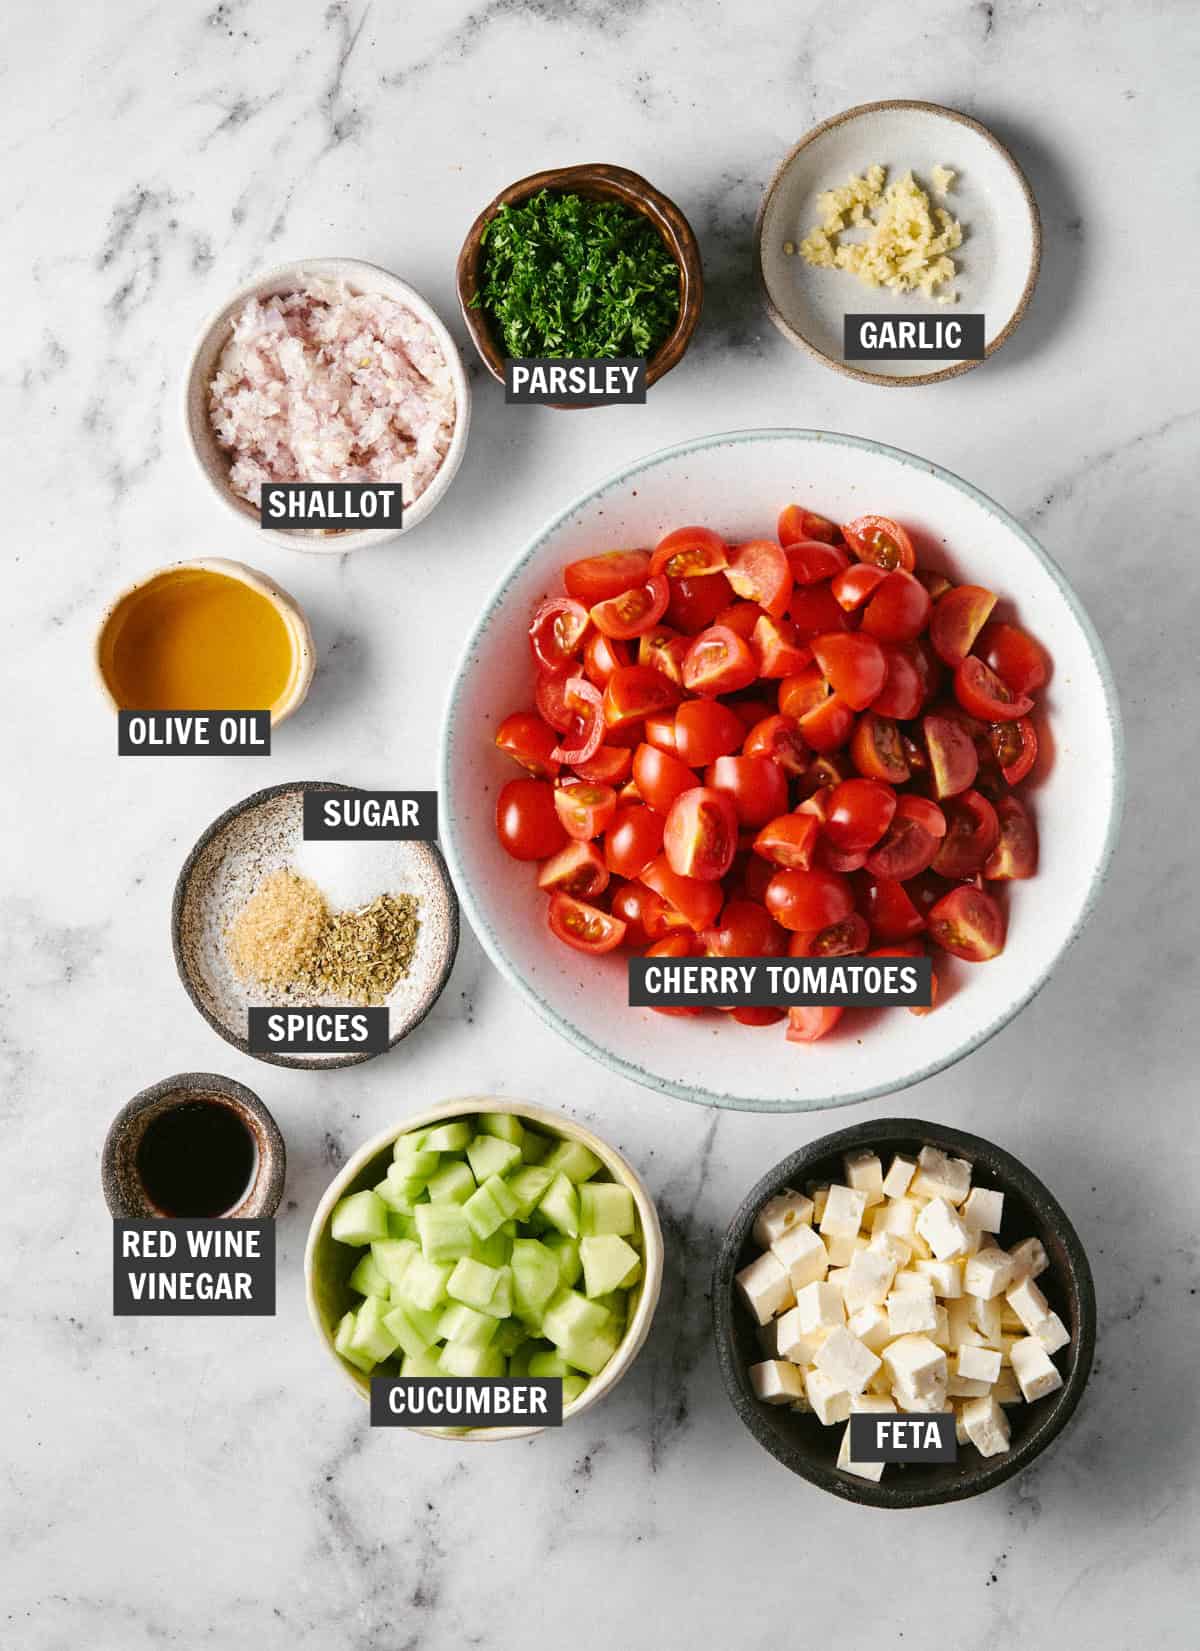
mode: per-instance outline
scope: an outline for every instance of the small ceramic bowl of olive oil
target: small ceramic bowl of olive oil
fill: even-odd
[[[293,713],[306,698],[315,668],[315,649],[309,624],[297,601],[265,574],[232,560],[208,559],[171,565],[148,574],[123,591],[106,611],[96,636],[95,661],[101,688],[117,710],[270,710],[273,727]]]

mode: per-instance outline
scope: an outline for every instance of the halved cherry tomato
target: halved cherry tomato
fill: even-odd
[[[632,653],[627,643],[606,637],[602,632],[592,629],[585,640],[583,660],[585,675],[602,691],[614,671],[632,664]]]
[[[645,719],[643,735],[646,742],[665,752],[676,755],[675,715],[673,711],[669,710],[664,712],[652,714]]]
[[[683,919],[671,910],[659,894],[638,881],[620,884],[613,892],[610,904],[612,914],[626,924],[626,942],[636,949],[662,938],[670,932],[684,925]]]
[[[695,637],[683,664],[684,685],[692,692],[709,697],[734,692],[749,685],[757,679],[757,664],[749,644],[732,630],[722,626],[712,626]]]
[[[623,922],[598,908],[563,893],[555,893],[550,900],[548,914],[549,926],[557,938],[576,950],[594,955],[604,954],[616,949],[625,938],[626,928]]]
[[[959,704],[971,715],[987,722],[1000,722],[1025,717],[1032,708],[1034,702],[1027,696],[1015,696],[998,675],[974,655],[968,655],[956,668],[954,679],[954,691]]]
[[[680,688],[662,673],[649,667],[634,665],[615,670],[604,689],[603,700],[604,719],[610,734],[615,730],[628,730],[651,714],[673,708],[683,696]]]
[[[763,827],[754,838],[753,851],[773,864],[792,869],[810,869],[820,827],[816,815],[811,812],[797,812],[778,816]]]
[[[794,584],[808,586],[832,579],[849,566],[849,557],[841,547],[828,542],[812,539],[795,542],[784,547]]]
[[[513,713],[504,719],[497,731],[494,741],[497,747],[511,756],[534,777],[549,779],[556,778],[561,764],[552,756],[557,743],[556,732],[533,711]]]
[[[1006,922],[1004,911],[995,898],[985,891],[964,883],[945,896],[929,911],[928,933],[943,949],[960,958],[974,962],[992,959],[1004,949]]]
[[[810,754],[800,733],[798,724],[794,718],[776,714],[762,719],[753,726],[742,745],[742,755],[770,757],[789,774],[800,775],[807,769]]]
[[[864,868],[876,879],[903,882],[930,867],[937,852],[941,834],[935,835],[907,811],[902,812],[899,804],[910,799],[900,798],[895,815],[886,833],[867,855]],[[942,819],[942,834],[946,824]]]
[[[554,788],[544,780],[520,778],[510,781],[500,790],[496,807],[496,831],[500,843],[513,858],[524,860],[542,860],[558,853],[569,840],[556,812]]]
[[[827,1035],[839,1022],[844,1012],[843,1006],[838,1005],[820,1006],[794,1006],[788,1009],[787,1041],[802,1043],[812,1043]]]
[[[988,735],[991,748],[1007,785],[1014,786],[1027,776],[1035,763],[1038,753],[1038,741],[1033,723],[1026,716],[1013,721],[1007,721],[991,724]]]
[[[564,570],[564,584],[568,595],[589,608],[644,583],[650,571],[650,553],[640,549],[623,549],[591,556],[569,563]]]
[[[869,926],[865,918],[856,911],[840,921],[815,932],[797,932],[792,935],[788,950],[790,956],[834,956],[853,955],[865,951],[869,941]]]
[[[850,737],[855,724],[855,717],[850,705],[837,694],[830,694],[817,706],[798,718],[798,726],[803,739],[814,751],[825,753],[839,749]]]
[[[604,635],[617,640],[628,640],[640,636],[659,623],[667,609],[671,588],[662,574],[651,574],[645,583],[595,605],[590,611],[592,621]]]
[[[715,700],[698,699],[686,701],[678,707],[674,715],[674,750],[682,761],[694,768],[706,767],[718,757],[737,751],[743,740],[744,726],[733,709]]]
[[[906,939],[922,930],[925,922],[921,913],[911,900],[902,883],[895,879],[874,877],[868,874],[861,898],[861,904],[873,935],[885,941]]]
[[[1038,844],[1035,822],[1020,798],[1010,795],[999,799],[995,806],[999,829],[999,840],[982,868],[984,877],[993,880],[1023,879],[1033,876],[1037,870]]]
[[[617,804],[616,792],[611,786],[575,781],[558,787],[553,797],[561,825],[570,837],[578,841],[589,841],[605,830],[615,815]]]
[[[695,635],[713,623],[719,613],[733,601],[733,592],[726,575],[722,572],[709,575],[671,579],[670,584],[671,592],[666,617],[668,623],[686,635]]]
[[[882,516],[866,515],[842,526],[843,538],[860,561],[872,563],[888,571],[898,568],[911,572],[915,566],[915,555],[911,540],[906,530],[893,520]]]
[[[529,630],[529,639],[534,656],[541,669],[551,671],[563,668],[577,655],[590,623],[588,611],[580,602],[568,597],[558,597],[543,602],[536,611]]]
[[[673,871],[665,855],[659,855],[641,873],[641,881],[677,912],[694,931],[699,932],[709,927],[714,922],[722,903],[722,893],[719,881],[708,881],[681,875]]]
[[[959,721],[943,714],[931,712],[923,718],[922,729],[936,796],[941,800],[964,792],[973,784],[978,770],[978,756],[975,745],[970,735]]]
[[[929,593],[932,601],[936,602],[943,594],[951,588],[952,583],[948,577],[939,572],[923,568],[918,568],[913,571]]]
[[[976,790],[969,789],[947,801],[945,809],[947,834],[941,841],[932,864],[934,870],[943,876],[954,879],[969,877],[981,869],[997,844],[1000,832],[997,814],[991,803]]]
[[[786,1016],[786,1009],[769,1006],[739,1005],[730,1008],[726,1011],[732,1019],[741,1024],[756,1027],[769,1026],[783,1020]]]
[[[868,851],[864,849],[851,851],[839,849],[829,838],[822,836],[818,841],[814,855],[814,865],[819,869],[846,875],[859,871],[865,866]]]
[[[828,686],[819,666],[813,662],[797,672],[781,680],[778,693],[778,705],[780,713],[797,721],[809,711],[821,705],[828,696]]]
[[[910,656],[901,648],[885,645],[883,649],[886,671],[884,684],[872,704],[872,709],[880,715],[904,721],[917,717],[924,700],[923,683],[917,667]]]
[[[666,626],[656,626],[638,638],[638,664],[659,670],[675,683],[682,684],[682,666],[690,645],[690,640]]]
[[[844,611],[851,612],[859,609],[888,577],[887,571],[870,563],[852,563],[833,578],[831,586],[832,593],[838,604]]]
[[[878,780],[865,778],[855,778],[843,782],[834,788],[828,800],[828,813],[824,827],[825,835],[836,848],[850,853],[870,849],[886,832],[896,811],[896,795],[890,786]]]
[[[886,676],[886,664],[881,646],[874,638],[860,633],[847,634],[836,632],[813,637],[811,643],[816,661],[837,696],[854,710],[862,711],[869,706],[883,688]]]
[[[606,832],[603,858],[608,869],[622,878],[636,879],[650,862],[663,850],[664,816],[642,804],[620,806]]]
[[[812,650],[807,644],[801,645],[797,640],[794,626],[785,619],[776,619],[764,614],[756,623],[751,639],[752,648],[756,658],[759,677],[766,679],[781,679],[801,671],[812,659]]]
[[[947,665],[955,668],[966,658],[995,605],[996,595],[985,588],[972,585],[959,585],[949,589],[934,603],[929,630],[930,641],[938,657]]]
[[[756,900],[735,898],[726,902],[716,923],[702,932],[700,940],[708,955],[726,957],[783,956],[787,945],[787,935]]]
[[[643,742],[635,750],[633,761],[633,780],[645,805],[665,816],[678,795],[701,784],[698,775],[676,756]]]
[[[860,717],[850,743],[850,755],[859,774],[869,779],[885,781],[894,786],[904,784],[910,777],[910,768],[903,751],[900,733],[895,721],[877,714],[876,710],[869,710]]]
[[[583,899],[593,899],[605,891],[610,879],[609,870],[595,845],[591,842],[573,841],[544,863],[539,873],[538,886],[544,890],[561,892]]]
[[[562,687],[562,698],[572,717],[572,721],[562,732],[562,737],[551,754],[560,762],[573,767],[589,761],[599,748],[603,737],[605,725],[600,692],[585,676],[571,676]]]
[[[910,573],[898,568],[888,574],[868,601],[863,612],[862,629],[882,642],[900,643],[913,641],[921,634],[928,622],[932,605],[928,592]]]
[[[626,781],[631,771],[632,753],[629,749],[601,744],[590,759],[573,763],[573,771],[579,779],[591,783],[618,786]]]
[[[749,642],[760,619],[765,616],[765,611],[755,602],[739,599],[721,611],[716,617],[714,624],[728,627]]]
[[[820,584],[812,586],[799,587],[795,590],[787,610],[801,644],[810,642],[815,635],[849,629],[849,619],[833,595],[830,585]]]
[[[787,810],[787,778],[782,768],[769,757],[724,755],[718,758],[708,767],[705,777],[706,784],[731,796],[740,821],[747,826],[760,826]]]
[[[977,650],[980,656],[1003,681],[1014,695],[1028,695],[1040,689],[1047,681],[1048,669],[1046,657],[1039,643],[1018,626],[991,620],[979,634]]]
[[[663,574],[673,579],[702,577],[720,572],[728,566],[727,545],[716,533],[703,526],[692,526],[678,529],[666,535],[655,548],[650,563],[651,572]]]
[[[904,793],[897,797],[897,815],[913,820],[934,839],[939,840],[947,834],[947,823],[943,810],[933,801],[914,793]]]
[[[727,577],[732,588],[739,596],[759,604],[767,613],[777,618],[786,613],[793,586],[793,578],[787,555],[776,541],[754,540],[737,546],[728,569]]]
[[[808,511],[797,505],[791,504],[784,508],[779,517],[777,527],[777,536],[784,549],[803,540],[815,540],[830,544],[834,542],[837,531],[834,523],[824,516]]]
[[[738,818],[731,798],[725,793],[708,787],[696,786],[675,798],[666,817],[663,846],[668,863],[677,875],[711,881],[724,877],[732,865],[738,843]]]
[[[577,712],[567,700],[566,694],[567,684],[575,679],[579,672],[569,667],[556,671],[539,673],[535,686],[535,701],[539,714],[548,725],[562,734],[571,728],[577,717]]]
[[[855,908],[852,887],[844,876],[826,870],[814,869],[788,869],[777,872],[767,886],[765,902],[767,909],[779,924],[790,931],[809,932],[823,929],[848,917]]]
[[[646,949],[645,956],[654,958],[661,957],[683,958],[695,955],[698,948],[695,937],[688,931],[681,930],[655,942]],[[704,1012],[700,1006],[682,1005],[649,1006],[657,1013],[672,1017],[688,1018],[698,1016]]]

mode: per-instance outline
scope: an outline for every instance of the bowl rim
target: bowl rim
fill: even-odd
[[[668,1095],[723,1109],[778,1114],[819,1111],[852,1104],[908,1088],[939,1073],[980,1048],[1021,1012],[1041,991],[1090,918],[1106,880],[1119,833],[1125,798],[1124,741],[1115,681],[1096,629],[1059,566],[1024,527],[991,497],[942,466],[882,442],[835,432],[787,427],[757,427],[698,436],[655,451],[613,473],[557,512],[535,533],[501,577],[481,609],[460,652],[443,710],[438,776],[446,858],[468,920],[492,962],[542,1019],[581,1051],[634,1082]],[[479,907],[457,846],[451,775],[457,704],[475,652],[501,601],[549,537],[580,510],[662,462],[725,444],[781,440],[839,444],[888,458],[931,475],[961,493],[998,520],[1017,537],[1054,582],[1083,633],[1101,679],[1113,750],[1113,784],[1105,839],[1088,891],[1069,933],[1043,971],[1007,1009],[966,1042],[898,1082],[881,1082],[808,1106],[780,1106],[682,1083],[649,1071],[607,1049],[553,1011],[521,975],[504,950]]]
[[[341,1194],[371,1159],[404,1135],[442,1119],[491,1112],[503,1112],[539,1123],[555,1133],[573,1138],[595,1151],[612,1173],[614,1161],[637,1206],[643,1234],[643,1281],[637,1308],[614,1357],[578,1400],[564,1408],[563,1425],[603,1398],[628,1371],[647,1339],[660,1297],[664,1268],[664,1239],[655,1203],[639,1174],[618,1149],[567,1115],[538,1104],[503,1096],[458,1096],[419,1111],[411,1117],[372,1136],[356,1150],[327,1185],[313,1213],[305,1245],[303,1271],[309,1317],[330,1357],[361,1399],[369,1399],[369,1378],[361,1378],[337,1355],[332,1338],[321,1317],[314,1287],[316,1245]],[[436,1428],[410,1428],[405,1431],[456,1442],[487,1443],[535,1436],[547,1430],[536,1426],[519,1428],[451,1430]]]
[[[950,1126],[912,1118],[887,1118],[865,1121],[820,1137],[788,1155],[761,1177],[741,1201],[719,1245],[712,1272],[712,1316],[715,1350],[723,1386],[743,1425],[774,1458],[806,1481],[849,1502],[891,1509],[930,1506],[966,1499],[996,1487],[1024,1469],[1055,1439],[1071,1419],[1083,1395],[1092,1368],[1097,1330],[1097,1311],[1094,1280],[1086,1251],[1070,1218],[1046,1184],[1013,1153],[983,1137]],[[780,1455],[773,1435],[754,1406],[742,1410],[740,1389],[729,1351],[733,1322],[733,1269],[740,1249],[763,1202],[790,1181],[802,1179],[816,1163],[847,1150],[923,1138],[973,1161],[993,1160],[1021,1197],[1023,1184],[1031,1187],[1048,1211],[1051,1224],[1062,1238],[1071,1283],[1079,1300],[1078,1344],[1073,1364],[1038,1435],[1001,1456],[981,1459],[983,1465],[958,1485],[923,1494],[898,1480],[873,1482],[833,1471],[803,1455],[796,1462]]]
[[[290,260],[261,271],[239,284],[205,319],[195,336],[182,377],[180,403],[185,441],[205,482],[227,510],[263,540],[312,554],[333,555],[390,543],[417,526],[430,514],[445,494],[464,457],[471,413],[471,386],[459,348],[437,311],[416,288],[387,268],[366,260],[342,257],[313,257]],[[321,537],[304,531],[261,527],[251,506],[212,474],[199,449],[192,425],[191,408],[193,390],[200,373],[200,361],[216,331],[227,328],[234,312],[250,298],[279,290],[280,281],[301,281],[308,278],[342,280],[362,291],[390,297],[412,309],[430,328],[441,347],[454,382],[456,402],[454,427],[447,453],[428,487],[404,513],[401,527],[386,530],[364,529]]]
[[[1028,178],[1008,147],[977,119],[955,108],[926,100],[894,99],[857,104],[813,126],[776,165],[760,199],[754,226],[754,252],[757,280],[771,321],[787,340],[835,371],[856,381],[887,387],[923,386],[954,378],[982,364],[1010,338],[1025,317],[1040,275],[1043,236],[1040,211]],[[781,312],[768,287],[762,254],[763,223],[775,192],[797,155],[827,131],[863,116],[885,110],[909,110],[944,118],[971,129],[993,148],[1012,171],[1029,211],[1030,253],[1025,283],[1017,303],[1001,331],[985,347],[984,358],[960,361],[931,372],[908,376],[884,374],[853,366],[822,351]]]
[[[482,230],[504,205],[524,200],[544,188],[558,192],[597,183],[610,186],[614,195],[649,219],[671,251],[680,271],[680,310],[674,327],[646,362],[647,388],[675,367],[685,355],[699,321],[703,305],[704,285],[700,248],[692,225],[678,204],[638,172],[614,163],[590,162],[540,170],[516,180],[497,193],[477,214],[466,234],[456,262],[456,286],[461,314],[480,358],[492,378],[503,383],[506,357],[497,346],[484,310],[472,308],[470,302],[478,286]],[[567,404],[549,404],[569,410]]]
[[[196,863],[211,841],[238,816],[275,797],[310,790],[351,794],[364,789],[341,782],[322,780],[282,782],[257,790],[227,808],[203,830],[187,855],[175,882],[170,915],[171,943],[177,974],[193,1005],[213,1030],[241,1053],[270,1065],[297,1069],[323,1071],[360,1064],[390,1052],[425,1020],[443,993],[456,960],[460,937],[459,901],[438,841],[427,842],[447,896],[448,947],[443,966],[433,981],[429,998],[420,1013],[400,1032],[391,1036],[386,1049],[359,1053],[346,1053],[325,1058],[251,1051],[247,1037],[232,1032],[204,1004],[187,968],[183,951],[182,928],[183,909]]]

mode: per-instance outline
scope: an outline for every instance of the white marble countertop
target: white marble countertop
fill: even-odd
[[[9,455],[3,624],[5,839],[0,858],[3,1394],[0,1643],[14,1651],[423,1647],[773,1645],[787,1640],[925,1644],[932,1623],[962,1646],[1191,1646],[1185,1613],[1196,1550],[1196,897],[1195,446],[1200,417],[1187,317],[1200,250],[1190,188],[1200,19],[1190,6],[1112,0],[747,8],[714,0],[477,0],[416,8],[361,0],[42,4],[10,12],[4,82],[3,385]],[[796,1118],[713,1114],[616,1081],[542,1026],[466,935],[451,987],[421,1031],[393,1055],[347,1072],[290,1074],[241,1057],[213,1035],[178,987],[167,915],[180,860],[211,817],[257,786],[294,777],[416,787],[433,783],[438,711],[458,638],[511,555],[552,510],[626,459],[691,434],[766,422],[851,430],[929,455],[1005,503],[1059,558],[1104,634],[1123,695],[1130,761],[1129,813],[1110,886],[1087,932],[1019,1021],[954,1070],[886,1102]],[[749,1184],[792,1147],[832,1127],[901,1110],[982,1131],[1032,1163],[1065,1203],[1091,1252],[1101,1307],[1096,1373],[1074,1424],[1033,1469],[981,1500],[903,1517],[844,1506],[795,1479],[757,1448],[726,1403],[711,1350],[706,1290],[713,1243]],[[198,321],[255,268],[300,255],[350,253],[394,268],[430,297],[465,344],[453,297],[454,256],[481,203],[522,172],[592,158],[643,169],[685,208],[700,235],[709,287],[701,334],[646,407],[576,415],[512,408],[480,373],[468,458],[444,506],[402,545],[322,560],[253,542],[202,487],[180,434],[179,374]],[[648,1349],[616,1395],[561,1433],[489,1450],[376,1432],[330,1369],[304,1314],[300,1261],[309,1214],[333,1167],[366,1135],[429,1100],[487,1089],[568,1107],[629,1152],[659,1200],[670,1247],[666,1288]],[[1047,231],[1041,287],[1017,338],[980,371],[916,394],[854,384],[792,351],[768,324],[749,277],[752,215],[774,163],[811,123],[855,102],[898,94],[942,100],[979,116],[1011,144],[1033,181]],[[279,1314],[262,1321],[112,1318],[108,1224],[96,1168],[108,1119],[130,1094],[170,1072],[225,1071],[259,1091],[287,1134],[291,1169],[280,1223]],[[321,652],[315,690],[268,760],[116,761],[111,720],[90,683],[90,636],[105,599],[133,575],[170,559],[251,555],[307,605]]]

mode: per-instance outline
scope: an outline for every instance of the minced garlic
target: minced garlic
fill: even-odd
[[[934,165],[931,172],[931,177],[935,193],[943,197],[951,191],[954,187],[957,174],[955,170],[941,165]]]
[[[872,287],[883,286],[895,292],[921,291],[926,297],[933,297],[935,288],[951,282],[958,271],[949,253],[962,244],[962,226],[942,207],[931,207],[929,197],[908,171],[885,189],[886,168],[876,163],[841,187],[821,192],[816,203],[823,220],[801,241],[799,251],[811,266],[844,269]],[[949,169],[937,166],[933,173],[935,187],[941,192],[950,187],[955,174]],[[856,227],[870,231],[865,241],[843,241],[838,239],[846,229]],[[937,301],[949,301],[943,294]]]

